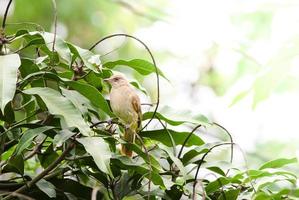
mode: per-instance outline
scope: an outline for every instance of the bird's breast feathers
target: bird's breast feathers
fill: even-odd
[[[128,87],[120,87],[118,88],[112,88],[110,95],[110,101],[111,107],[115,115],[118,117],[123,121],[128,124],[132,123],[134,121],[138,118],[138,116],[132,105],[132,99],[134,98],[138,98],[137,94],[135,92],[132,88]]]

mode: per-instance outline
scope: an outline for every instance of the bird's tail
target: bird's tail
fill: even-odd
[[[126,128],[124,132],[124,135],[123,139],[127,142],[132,143],[134,143],[135,139],[135,133],[136,135],[135,131],[134,131],[130,128]],[[121,147],[121,152],[124,156],[125,155],[129,157],[132,157],[132,150],[129,149],[126,145],[122,144]]]

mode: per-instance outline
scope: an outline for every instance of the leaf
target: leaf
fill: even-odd
[[[76,133],[69,131],[71,130],[65,129],[60,131],[59,130],[58,134],[56,134],[53,140],[53,143],[54,147],[58,147],[62,145],[65,141],[74,135]]]
[[[105,173],[112,175],[112,173],[110,167],[110,159],[112,155],[112,152],[111,152],[108,144],[102,138],[98,137],[85,137],[83,138],[78,138],[77,141],[81,143],[89,154],[92,156],[95,162],[99,169]]]
[[[185,112],[178,113],[176,112],[172,112],[176,109],[167,106],[163,108],[161,112],[156,112],[154,119],[155,118],[160,119],[164,121],[173,126],[178,126],[186,123],[191,124],[201,124],[205,126],[209,126],[211,123],[208,119],[208,118],[203,115],[200,114],[196,116],[189,116],[191,115],[189,111]],[[152,118],[153,114],[153,112],[147,112],[143,114],[143,118],[141,119],[146,120]]]
[[[144,152],[142,150],[138,145],[131,143],[125,143],[125,145],[127,145],[132,150],[139,156],[143,158],[143,160],[149,164],[148,157],[148,155]],[[152,169],[158,169],[155,171],[158,171],[162,169],[160,163],[156,160],[154,156],[150,155],[149,155],[152,167],[154,168]]]
[[[48,49],[52,54],[52,49],[54,38],[55,36],[55,42],[54,49],[62,59],[63,59],[69,63],[71,62],[71,52],[68,46],[64,40],[62,40],[57,34],[56,37],[53,33],[45,32],[41,32],[35,31],[33,32],[32,32],[27,33],[32,36],[37,35],[43,38],[44,41]]]
[[[170,138],[168,134],[166,129],[159,129],[161,130],[142,131],[140,134],[140,136],[149,138],[160,142],[167,146],[172,147],[172,143]],[[169,129],[168,130],[169,134],[171,134],[173,138],[176,145],[182,145],[189,134],[189,132],[177,132],[173,130]],[[185,146],[189,147],[194,145],[197,146],[204,144],[204,142],[201,138],[194,134],[192,134]]]
[[[264,164],[259,168],[260,170],[268,168],[279,168],[289,164],[297,163],[298,162],[297,158],[292,158],[288,159],[284,158],[280,158],[280,159],[273,160],[268,162]]]
[[[248,174],[250,177],[244,180],[244,182],[251,181],[251,180],[260,178],[267,177],[282,176],[290,179],[291,178],[295,179],[297,178],[296,175],[290,172],[282,171],[278,171],[270,172],[262,170],[248,170],[246,174]]]
[[[117,156],[119,157],[114,157],[111,161],[113,165],[117,165],[120,168],[125,170],[129,170],[130,169],[136,171],[137,173],[147,177],[148,179],[149,175],[149,168],[148,166],[144,166],[143,163],[137,160],[137,161],[132,162],[132,160],[126,156]],[[162,177],[157,173],[153,171],[151,174],[151,178],[152,182],[156,185],[162,186],[164,189],[165,187]]]
[[[142,92],[146,95],[147,95],[147,93],[146,89],[141,86],[137,81],[130,81],[130,84],[134,86],[136,88]]]
[[[229,178],[223,177],[221,177],[217,179],[216,180],[211,182],[207,185],[205,189],[207,194],[209,194],[216,191],[220,188],[230,183],[231,182]]]
[[[95,106],[99,108],[106,113],[111,116],[115,115],[112,113],[106,100],[103,96],[96,88],[92,86],[81,82],[75,81],[66,81],[66,84],[77,91],[88,99],[89,99],[91,103]]]
[[[228,190],[224,192],[224,195],[222,192],[218,199],[219,200],[237,200],[238,197],[240,192],[240,189],[230,189],[232,190]]]
[[[49,182],[44,179],[40,179],[42,180],[39,180],[36,184],[37,187],[51,198],[56,198],[56,194],[55,187],[52,183]]]
[[[2,173],[3,172],[15,172],[19,174],[24,174],[24,161],[22,155],[15,155],[9,158],[8,163],[4,166]]]
[[[70,50],[75,56],[75,57],[79,57],[83,62],[85,66],[96,73],[100,73],[97,71],[102,70],[102,67],[101,62],[99,56],[100,55],[97,55],[88,50],[84,49],[81,48],[75,45],[69,43],[67,44]]]
[[[93,188],[88,187],[74,180],[72,180],[67,178],[61,179],[57,179],[51,179],[51,183],[54,184],[58,191],[64,191],[62,192],[73,194],[78,199],[87,199],[86,197],[90,197],[92,192]],[[98,190],[97,196],[98,198],[96,199],[104,199],[103,195],[100,190],[99,192]],[[89,199],[91,198],[87,198]]]
[[[159,144],[159,147],[165,152],[166,152],[169,157],[173,162],[175,164],[176,168],[178,168],[184,179],[184,183],[186,181],[187,177],[187,173],[185,168],[181,161],[181,160],[174,156],[172,152],[170,151],[172,150],[167,149],[169,148],[161,144]]]
[[[20,155],[24,149],[25,149],[31,145],[33,139],[38,135],[41,134],[46,131],[53,129],[55,127],[48,126],[44,126],[42,127],[31,129],[26,130],[23,134],[17,146],[15,151],[16,155]]]
[[[85,121],[79,111],[70,100],[63,96],[57,91],[53,89],[45,87],[46,88],[34,87],[36,88],[31,88],[24,91],[23,92],[27,94],[38,95],[43,101],[46,105],[48,109],[51,114],[60,116],[64,121],[67,127],[77,127],[83,135],[90,135],[91,131],[88,124]]]
[[[123,60],[119,60],[105,63],[103,66],[108,68],[112,69],[118,65],[127,66],[133,69],[142,75],[148,75],[156,72],[155,66],[151,63],[145,60],[139,59],[132,59],[134,60],[127,61]],[[167,80],[168,80],[161,70],[159,68],[158,70],[158,74]]]
[[[17,71],[19,67],[21,64],[20,58],[18,54],[11,54],[9,55],[1,55],[0,58],[0,104],[0,108],[4,113],[4,109],[7,103],[13,99],[15,92],[16,88],[17,76]]]
[[[217,166],[210,166],[212,167],[207,167],[207,169],[208,169],[219,174],[223,176],[225,176],[225,174],[221,168]]]

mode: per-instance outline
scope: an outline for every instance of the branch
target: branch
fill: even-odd
[[[159,106],[160,98],[160,83],[158,70],[155,59],[151,51],[147,45],[141,40],[134,36],[127,34],[121,33],[117,33],[119,34],[115,34],[109,35],[96,42],[96,43],[89,48],[90,51],[94,49],[97,45],[106,40],[115,37],[126,37],[131,38],[137,41],[142,44],[149,54],[151,58],[153,64],[155,68],[156,79],[157,91],[157,99],[156,106],[154,110],[153,114],[151,118],[146,124],[139,132],[140,132],[146,128],[155,117],[157,111]]]
[[[168,135],[168,137],[170,138],[172,145],[173,149],[173,153],[175,157],[176,155],[176,145],[172,136],[166,126],[162,123],[161,119],[157,117],[158,120],[163,127],[166,131]]]
[[[53,7],[54,17],[54,36],[53,40],[52,49],[53,56],[54,56],[55,48],[56,39],[57,29],[57,9],[56,0],[52,0]],[[54,67],[54,63],[53,61],[53,65]],[[54,62],[54,59],[53,60]]]
[[[27,160],[33,157],[35,154],[40,153],[41,149],[43,144],[47,138],[46,136],[45,139],[44,139],[34,147],[33,151],[28,154],[24,159],[25,160]]]
[[[231,150],[230,163],[234,162],[233,161],[233,151],[234,145],[233,138],[230,132],[225,128],[221,125],[215,122],[213,122],[213,125],[215,125],[220,128],[226,132],[230,139],[231,145]],[[227,170],[226,175],[229,173],[229,168],[228,171]]]
[[[74,148],[75,144],[74,142],[72,143],[71,143],[59,157],[43,171],[33,179],[26,185],[24,185],[9,195],[4,198],[3,199],[3,200],[7,200],[12,198],[14,193],[21,193],[28,189],[37,183],[40,179],[44,178],[47,174],[55,168],[59,163],[63,161],[67,154]]]
[[[183,151],[183,149],[193,133],[199,128],[203,125],[200,124],[196,126],[189,134],[186,138],[185,141],[184,141],[182,146],[180,150],[178,156],[178,158],[179,160]]]
[[[2,29],[4,30],[6,25],[6,21],[9,9],[11,5],[12,1],[13,0],[10,0],[6,8],[3,19],[2,24]]]

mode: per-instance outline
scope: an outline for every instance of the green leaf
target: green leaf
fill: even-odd
[[[141,86],[137,81],[130,81],[130,84],[134,86],[136,88],[142,92],[146,95],[147,95],[147,93],[146,89]]]
[[[4,113],[4,109],[7,103],[13,99],[15,92],[16,88],[17,76],[17,71],[19,67],[21,64],[20,58],[18,54],[11,54],[9,55],[1,55],[0,58],[0,104],[0,108]]]
[[[173,130],[169,129],[168,130],[168,131],[165,129],[159,129],[161,130],[142,131],[140,134],[140,136],[149,138],[160,142],[167,146],[172,147],[172,143],[170,138],[168,134],[168,132],[172,135],[173,138],[176,145],[182,145],[189,134],[189,132],[177,132]],[[195,146],[199,146],[205,143],[204,142],[200,137],[199,138],[196,134],[192,134],[191,136],[185,145],[187,147],[195,145]]]
[[[135,144],[131,143],[125,143],[125,145],[126,145],[137,154],[138,154],[138,156],[142,157],[144,161],[148,163],[149,165],[148,156],[148,155],[140,149],[140,147]],[[154,156],[150,155],[149,155],[152,167],[155,169],[158,169],[155,171],[158,171],[162,169],[160,163],[156,160]]]
[[[240,192],[240,189],[230,189],[232,190],[228,190],[224,192],[224,195],[223,193],[219,196],[218,200],[237,200],[238,197]]]
[[[219,174],[223,176],[225,176],[225,173],[224,172],[220,167],[216,166],[210,166],[212,167],[207,167],[207,169],[208,169]]]
[[[27,94],[36,95],[38,95],[43,101],[46,105],[48,109],[51,114],[60,116],[64,123],[65,123],[66,127],[77,127],[83,135],[90,135],[91,131],[88,124],[85,121],[79,111],[70,100],[63,96],[57,91],[53,89],[44,87],[46,88],[34,87],[36,88],[31,88],[24,91],[23,92]]]
[[[20,155],[24,149],[25,149],[31,145],[33,139],[38,135],[41,134],[46,131],[53,129],[55,127],[48,126],[44,126],[42,127],[41,127],[33,129],[29,129],[24,132],[17,146],[15,151],[16,155]]]
[[[178,126],[186,123],[191,124],[201,124],[205,126],[209,126],[211,123],[208,119],[208,118],[203,115],[200,114],[196,116],[191,116],[190,118],[190,112],[181,112],[183,113],[172,112],[176,109],[169,107],[167,107],[167,106],[163,108],[161,112],[156,112],[155,117],[153,118],[157,118],[162,120],[166,122],[170,125],[174,126]],[[147,112],[143,114],[143,120],[151,119],[153,115],[153,112]]]
[[[55,136],[53,140],[53,145],[54,147],[58,147],[62,145],[65,141],[74,135],[76,133],[69,131],[71,130],[65,129],[60,131],[55,135]]]
[[[81,143],[89,154],[92,156],[95,162],[99,169],[105,173],[112,175],[112,173],[110,167],[110,159],[112,155],[112,153],[110,150],[109,146],[105,141],[105,140],[99,137],[86,137],[82,138],[78,138],[77,141]]]
[[[132,159],[131,159],[126,156],[118,156],[116,157],[115,157],[111,160],[114,166],[115,165],[116,165],[122,169],[127,170],[131,169],[132,170],[136,171],[137,173],[147,177],[148,179],[149,177],[149,167],[142,164],[144,163],[137,160],[133,162]],[[163,186],[161,187],[165,188],[165,186],[162,178],[158,173],[154,172],[151,173],[151,178],[152,182],[156,185]]]
[[[106,100],[103,96],[96,88],[92,86],[81,82],[75,81],[66,81],[66,84],[70,86],[73,90],[74,89],[84,96],[88,99],[89,99],[91,103],[95,106],[99,108],[106,113],[111,116],[115,115],[112,113]]]
[[[205,189],[207,194],[209,194],[216,191],[220,188],[230,183],[231,182],[229,178],[223,177],[221,177],[217,179],[216,180],[211,182],[207,185]]]
[[[166,152],[169,157],[173,162],[175,165],[175,166],[179,171],[183,177],[184,178],[184,182],[187,178],[187,173],[185,168],[181,161],[181,160],[174,156],[170,149],[167,149],[169,148],[161,144],[158,146],[165,152]]]
[[[97,71],[102,70],[102,67],[101,62],[99,56],[100,55],[97,55],[88,50],[84,49],[81,48],[75,45],[69,43],[67,44],[72,53],[76,56],[74,57],[79,57],[83,62],[85,66],[96,73],[100,73]]]
[[[2,172],[15,172],[19,174],[24,174],[24,161],[22,155],[13,155],[8,161],[8,162],[4,167]]]
[[[52,54],[52,49],[54,38],[55,36],[55,42],[54,49],[62,59],[63,59],[69,63],[71,62],[71,52],[68,46],[64,40],[62,40],[57,34],[56,36],[52,33],[46,32],[41,32],[35,31],[33,32],[28,32],[28,35],[33,36],[40,36],[44,41],[46,46],[49,51],[48,53],[51,52]],[[41,42],[38,39],[34,38],[33,41],[35,41],[33,44],[32,42],[32,39],[29,43],[31,42],[32,44],[31,45],[38,44],[40,44],[37,42]]]
[[[36,184],[37,187],[51,198],[56,198],[56,194],[55,187],[52,183],[49,182],[44,179],[40,179],[42,180],[39,180]]]
[[[295,163],[299,162],[297,160],[297,158],[292,158],[288,159],[284,158],[279,158],[281,159],[276,159],[268,162],[264,164],[259,168],[260,170],[268,168],[280,168],[286,165]]]
[[[127,66],[133,69],[142,75],[148,75],[156,72],[155,67],[153,64],[145,60],[139,59],[132,59],[134,60],[127,61],[123,60],[119,60],[105,63],[103,66],[108,68],[112,69],[117,66]],[[164,78],[168,80],[165,75],[164,75],[160,69],[158,69],[158,74]]]

